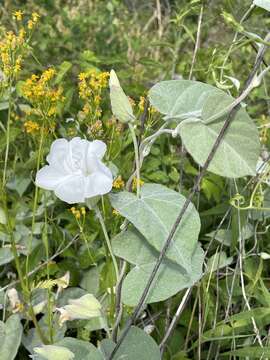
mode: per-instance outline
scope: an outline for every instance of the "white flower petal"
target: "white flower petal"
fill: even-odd
[[[103,195],[111,191],[112,187],[113,180],[111,176],[108,176],[102,172],[96,172],[88,177],[87,177],[85,189],[85,198],[90,198],[99,195]]]
[[[63,162],[67,156],[69,143],[68,142],[66,139],[57,139],[52,143],[50,151],[46,159],[47,161],[50,165],[54,165],[56,167],[63,167]]]
[[[72,175],[68,177],[63,181],[61,181],[55,189],[55,195],[60,199],[70,204],[78,203],[80,202],[84,202],[85,197],[84,196],[85,181],[83,176],[81,175]]]
[[[107,148],[106,144],[102,141],[98,140],[94,140],[89,144],[88,153],[89,156],[89,153],[93,153],[100,159],[102,159],[105,153]]]
[[[80,170],[84,172],[86,172],[85,163],[86,165],[85,159],[87,156],[88,145],[89,143],[88,141],[84,139],[80,139],[79,137],[75,137],[70,141],[69,146],[69,155],[71,159],[70,163],[73,170],[73,171],[77,171]]]
[[[58,184],[66,179],[67,175],[65,172],[57,169],[55,167],[46,165],[36,173],[36,180],[35,182],[37,186],[47,190],[54,190],[54,189]]]

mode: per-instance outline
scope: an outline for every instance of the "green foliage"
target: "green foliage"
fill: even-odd
[[[21,70],[12,76],[10,88],[6,82],[2,67],[6,54],[0,46],[0,316],[0,359],[28,360],[30,355],[45,359],[33,349],[44,349],[48,358],[57,350],[66,349],[66,357],[82,360],[103,360],[107,359],[139,300],[173,224],[193,186],[227,116],[231,105],[239,95],[250,72],[269,25],[269,1],[252,0],[182,1],[98,0],[61,1],[5,0],[0,4],[1,44],[11,30],[16,34],[23,26],[27,33],[22,51],[11,52],[15,60],[22,53]],[[265,54],[252,91],[241,105],[197,191],[162,263],[141,312],[113,359],[205,359],[270,358],[268,326],[270,321],[269,268],[270,249],[269,220],[270,197],[269,186],[269,73],[259,83],[258,78],[270,63],[269,49]],[[120,303],[117,277],[111,253],[95,213],[84,204],[69,206],[55,197],[53,193],[35,187],[36,171],[45,165],[52,142],[58,138],[70,139],[76,136],[90,140],[102,140],[108,145],[104,160],[114,174],[114,187],[110,196],[103,196],[97,204],[101,211],[120,273],[123,277]],[[49,68],[56,73],[47,85],[46,96],[41,96],[39,104],[32,100],[40,89],[25,95],[24,87],[33,75],[40,76]],[[140,177],[141,188],[137,197],[133,142],[127,121],[131,121],[139,145]],[[177,310],[179,315],[161,356],[159,347]],[[116,71],[122,86],[115,78],[99,87],[101,79],[107,79],[112,67]],[[28,32],[28,22],[36,11],[40,16],[37,26]],[[51,102],[55,95],[47,90],[60,90],[62,98],[53,108]],[[260,172],[257,162],[259,154],[266,167]],[[23,10],[22,20],[17,20],[14,12],[18,9]],[[44,111],[50,108],[52,115],[44,119]],[[252,208],[247,207],[252,196]],[[85,86],[82,79],[89,76]]]
[[[0,324],[0,349],[1,359],[6,360],[11,360],[15,359],[19,346],[20,346],[23,329],[21,324],[19,315],[15,314],[11,316],[5,323],[1,321]]]
[[[146,184],[142,187],[140,199],[135,197],[137,196],[127,192],[122,192],[111,195],[112,206],[120,212],[120,214],[128,219],[156,250],[160,251],[162,248],[171,228],[186,199],[178,193],[163,186],[156,184]],[[191,205],[184,217],[182,226],[180,226],[172,242],[171,248],[167,252],[166,257],[175,262],[189,272],[191,268],[191,257],[196,247],[200,225],[200,220],[196,209]]]
[[[203,83],[181,80],[183,81],[167,81],[156,84],[150,91],[150,100],[152,105],[165,115],[164,120],[168,121],[173,120],[181,121],[178,130],[184,145],[187,150],[198,164],[203,166],[223,126],[229,109],[234,100],[224,92],[218,89]],[[255,174],[255,170],[259,155],[260,146],[258,133],[256,127],[244,109],[240,109],[234,117],[234,121],[228,130],[209,167],[209,170],[219,175],[234,178]]]
[[[157,345],[154,341],[151,336],[147,335],[144,331],[137,327],[132,326],[128,335],[120,347],[115,357],[116,360],[118,360],[126,358],[132,360],[140,359],[145,360],[160,360],[161,358],[159,349]],[[109,340],[104,340],[101,344],[100,349],[102,353],[107,357],[111,352],[114,347],[114,343]]]
[[[158,258],[158,252],[152,246],[148,244],[145,238],[137,231],[132,228],[120,234],[113,239],[113,249],[116,255],[124,259],[135,266],[127,275],[123,284],[123,302],[131,307],[137,304],[154,266]],[[157,280],[151,290],[147,299],[147,303],[162,301],[167,299],[183,289],[193,285],[202,275],[203,251],[198,244],[192,255],[191,260],[191,269],[187,272],[181,267],[168,259],[164,260],[157,276]]]

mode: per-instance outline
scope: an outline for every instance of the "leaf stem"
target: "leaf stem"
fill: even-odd
[[[29,241],[28,248],[26,263],[26,273],[30,272],[29,271],[29,261],[30,255],[32,248],[34,229],[36,217],[36,213],[38,200],[38,196],[39,190],[37,186],[35,186],[34,202],[33,207],[32,221],[31,228],[31,232]],[[41,134],[38,151],[37,163],[36,168],[36,172],[39,170],[42,156],[42,151],[44,139],[44,123],[44,119],[43,122],[41,130]],[[26,278],[27,288],[28,286],[28,278]]]
[[[9,85],[9,96],[8,105],[9,103],[8,109],[8,113],[6,129],[6,146],[4,163],[3,176],[2,180],[2,184],[3,192],[5,187],[6,179],[7,165],[9,152],[10,142],[10,130],[11,112],[12,101],[11,94],[12,84],[12,80],[10,80]]]
[[[140,194],[140,166],[139,149],[138,144],[135,132],[134,127],[133,125],[129,123],[129,127],[131,134],[133,142],[134,150],[135,154],[136,172],[136,187],[137,195],[139,198]]]

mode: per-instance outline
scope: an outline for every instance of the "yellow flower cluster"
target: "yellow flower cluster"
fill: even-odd
[[[113,208],[112,214],[115,216],[120,216],[120,214],[118,210],[114,209]]]
[[[88,133],[93,137],[98,137],[102,135],[103,133],[102,123],[101,120],[98,120],[94,122],[88,129]]]
[[[42,114],[51,117],[56,114],[56,106],[58,102],[62,102],[65,98],[62,96],[63,90],[61,87],[55,88],[49,82],[55,77],[56,73],[55,69],[49,68],[43,72],[40,76],[33,74],[31,78],[27,79],[22,87],[22,93],[33,106],[40,109],[44,113]]]
[[[82,215],[84,218],[86,214],[86,210],[85,207],[81,207],[80,209],[76,209],[76,207],[71,207],[70,209],[71,213],[75,216],[76,219],[80,219]]]
[[[34,12],[33,11],[31,19],[30,18],[27,23],[27,27],[30,31],[31,30],[35,27],[39,20],[40,16],[38,13]]]
[[[95,119],[101,117],[102,111],[100,107],[102,90],[107,87],[108,83],[109,73],[107,72],[98,72],[92,69],[85,72],[80,73],[78,77],[79,81],[78,88],[79,86],[79,95],[82,99],[86,101],[86,102],[83,108],[83,114],[88,117],[91,116]]]
[[[145,97],[141,96],[140,95],[140,100],[138,106],[140,111],[143,112],[144,111],[145,101]]]
[[[39,131],[40,127],[38,123],[30,120],[29,120],[24,123],[24,126],[26,133],[30,134],[35,133],[38,131]]]
[[[151,107],[148,107],[148,111],[150,115],[152,115],[158,112],[157,111],[153,106],[149,106]]]
[[[138,178],[134,177],[132,183],[132,189],[134,192],[137,188],[137,179]],[[139,180],[139,184],[141,187],[144,183],[144,181],[140,179]]]
[[[120,135],[119,134],[124,130],[124,124],[116,120],[115,117],[113,117],[108,120],[107,121],[106,123],[108,127],[114,127],[116,132],[116,134]]]
[[[103,88],[107,87],[108,82],[109,74],[108,72],[103,72],[99,73],[95,70],[92,69],[85,72],[80,73],[78,77],[79,79],[79,94],[81,98],[85,100],[94,95],[94,102],[98,105],[99,105],[101,98],[99,93]]]
[[[13,18],[18,21],[22,21],[23,17],[23,11],[19,10],[15,11],[13,13]]]
[[[22,58],[23,47],[25,43],[25,32],[22,28],[17,36],[13,31],[6,32],[3,37],[3,38],[0,42],[0,66],[2,70],[4,75],[9,78],[13,75],[17,75],[20,70],[21,70]]]
[[[30,36],[30,32],[28,32],[28,38],[26,29],[32,29],[38,22],[40,16],[36,13],[32,13],[31,19],[27,23],[27,27],[20,26],[18,32],[8,31],[2,34],[1,33],[0,50],[0,67],[3,73],[7,80],[15,76],[20,72],[24,53],[27,47],[26,43]],[[13,18],[17,21],[22,23],[24,13],[20,10],[13,11]]]
[[[113,188],[118,189],[122,189],[125,185],[125,184],[123,180],[121,175],[117,177],[113,182]]]

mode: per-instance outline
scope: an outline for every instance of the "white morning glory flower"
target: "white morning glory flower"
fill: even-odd
[[[98,139],[91,142],[75,136],[71,141],[64,139],[58,139],[53,142],[49,153],[46,159],[49,165],[45,166],[38,171],[36,177],[36,185],[44,189],[53,191],[58,198],[70,204],[82,202],[90,198],[105,194],[111,191],[113,179],[111,171],[101,161],[106,151],[106,144]]]

